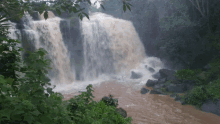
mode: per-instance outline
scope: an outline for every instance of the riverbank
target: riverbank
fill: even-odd
[[[220,117],[211,113],[206,113],[196,109],[193,106],[187,105],[182,106],[180,102],[175,102],[175,100],[169,96],[167,95],[152,94],[148,93],[146,94],[142,94],[141,95],[140,90],[135,90],[133,89],[135,88],[130,85],[122,84],[116,81],[111,80],[113,81],[108,81],[102,82],[99,86],[95,87],[94,88],[94,92],[92,92],[95,97],[93,100],[97,101],[101,100],[104,96],[109,96],[107,95],[111,94],[116,98],[118,99],[118,107],[120,107],[127,111],[127,116],[132,118],[133,119],[132,124],[139,124],[144,123],[148,124],[148,123],[152,124],[165,123],[175,124],[176,123],[183,124],[187,123],[192,124],[216,124],[220,121]],[[64,100],[67,100],[71,98],[77,94],[65,94],[64,96]],[[148,88],[146,89],[152,90],[152,88],[149,88],[145,86],[142,88]],[[127,84],[132,84],[132,82],[127,82]]]

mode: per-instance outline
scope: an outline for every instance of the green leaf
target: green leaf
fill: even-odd
[[[59,14],[57,15],[61,15],[61,11],[57,8],[56,7],[56,12]]]
[[[86,1],[91,5],[91,1],[89,0]]]
[[[131,9],[129,5],[127,4],[126,3],[127,8],[131,11]]]
[[[105,10],[104,6],[101,4],[100,4],[103,10],[104,9]]]
[[[65,6],[61,6],[62,10],[66,11],[66,7]]]
[[[81,14],[80,17],[81,21],[83,17]]]
[[[48,11],[46,11],[45,10],[44,15],[45,21],[48,17]]]
[[[37,110],[35,111],[33,111],[32,114],[36,116],[39,116],[37,115],[42,114]]]
[[[124,13],[126,10],[126,5],[124,3],[123,7]]]
[[[80,6],[78,4],[74,4],[75,7],[80,8]]]
[[[9,77],[9,78],[6,79],[8,83],[8,84],[12,85],[12,84],[14,80],[15,79],[13,79]]]
[[[89,19],[89,17],[86,13],[82,12],[85,16]]]
[[[72,7],[73,12],[76,13],[77,11],[76,7]]]
[[[131,6],[133,5],[129,3],[128,3],[127,4]]]

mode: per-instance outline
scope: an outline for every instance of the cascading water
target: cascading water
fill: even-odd
[[[61,19],[57,17],[55,17],[52,12],[49,15],[50,18],[45,21],[46,20],[33,21],[32,17],[27,13],[26,13],[24,17],[22,19],[23,25],[23,29],[21,29],[22,35],[22,44],[26,51],[27,50],[33,51],[40,48],[44,48],[48,53],[48,58],[52,60],[51,69],[48,76],[51,80],[52,84],[62,84],[62,83],[66,84],[71,83],[74,81],[75,77],[74,78],[75,75],[73,71],[71,70],[70,65],[70,59],[68,51],[63,41],[62,36],[60,29],[60,23]]]
[[[81,28],[83,37],[84,57],[84,73],[85,79],[89,80],[89,79],[98,77],[98,75],[103,74],[117,74],[129,72],[129,70],[137,66],[145,57],[145,53],[144,48],[131,22],[125,21],[126,20],[115,19],[111,16],[101,13],[95,13],[92,15],[90,15],[90,20],[85,18],[81,23]]]
[[[38,20],[33,20],[31,16],[27,13],[25,15],[22,19],[22,25],[20,29],[21,35],[18,35],[22,41],[22,45],[25,50],[34,51],[40,48],[44,48],[48,53],[47,57],[52,60],[52,70],[50,70],[48,76],[51,80],[51,83],[57,85],[55,91],[60,92],[75,92],[81,90],[85,90],[86,85],[91,84],[97,84],[104,80],[115,79],[122,81],[122,76],[124,81],[130,81],[130,70],[134,69],[138,70],[145,75],[148,75],[134,81],[140,81],[149,79],[153,73],[142,67],[142,66],[146,60],[145,50],[134,27],[131,22],[120,19],[117,19],[111,16],[99,12],[91,13],[90,20],[83,18],[79,25],[80,25],[81,36],[77,42],[72,40],[73,36],[70,26],[71,20],[65,20],[54,16],[53,12],[49,12],[49,18],[45,21],[41,15],[37,15]],[[83,53],[78,55],[77,51]],[[153,61],[158,61],[160,60],[153,59]],[[67,26],[67,28],[63,28],[62,26]],[[162,67],[161,63],[158,68]],[[80,77],[77,79],[74,77]]]

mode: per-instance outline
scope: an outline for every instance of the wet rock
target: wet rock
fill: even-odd
[[[163,78],[158,80],[158,84],[163,84],[167,81],[166,78]]]
[[[161,76],[161,78],[166,78],[167,81],[171,81],[173,83],[178,83],[178,81],[176,77],[174,75],[176,72],[172,70],[164,69],[160,69],[159,72]]]
[[[158,72],[152,75],[152,77],[156,79],[160,79],[161,77],[160,73]]]
[[[181,99],[181,97],[180,96],[176,96],[174,100],[176,101],[180,101]]]
[[[185,101],[181,101],[179,102],[183,105],[186,105],[186,102]]]
[[[147,87],[152,87],[157,84],[157,80],[151,80],[149,79],[146,84]]]
[[[131,77],[129,78],[134,79],[138,79],[142,77],[143,75],[141,73],[137,72],[131,71]]]
[[[182,93],[186,91],[187,89],[185,84],[171,84],[167,86],[167,91],[169,92]]]
[[[219,116],[220,116],[220,100],[216,100],[218,101],[215,103],[211,100],[208,100],[202,105],[201,110],[206,112],[210,112]]]
[[[152,73],[156,71],[151,67],[148,68],[148,70]]]
[[[143,88],[141,90],[141,94],[145,94],[149,92],[149,89]]]
[[[125,118],[127,117],[127,113],[124,109],[120,108],[116,108],[116,112],[117,112]]]
[[[172,98],[176,98],[177,94],[173,93],[175,94],[171,94],[170,97]]]
[[[173,76],[175,73],[175,71],[166,69],[160,69],[159,72],[162,78],[169,77],[169,76]]]
[[[157,84],[152,88],[156,89],[160,89],[165,87],[165,85],[163,84]]]
[[[150,94],[165,94],[159,89],[154,89],[150,91]]]
[[[110,97],[104,96],[102,99],[102,101],[109,101],[110,99]]]

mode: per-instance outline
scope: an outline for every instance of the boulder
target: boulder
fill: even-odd
[[[151,67],[148,68],[148,70],[152,73],[156,71]]]
[[[104,96],[102,99],[102,101],[109,101],[110,99],[110,97]]]
[[[161,76],[161,78],[166,78],[166,81],[171,81],[171,83],[173,83],[177,84],[179,81],[178,80],[174,75],[176,72],[172,70],[164,69],[160,69],[159,72]]]
[[[181,97],[180,96],[176,96],[174,100],[176,101],[180,101],[181,99]]]
[[[149,92],[149,89],[143,88],[141,90],[141,94],[145,94]]]
[[[167,78],[165,77],[173,76],[175,73],[175,71],[166,69],[160,69],[159,72],[162,78]]]
[[[171,94],[170,97],[172,98],[176,98],[178,96],[175,92],[174,94]]]
[[[187,89],[185,84],[172,84],[168,85],[166,89],[168,92],[181,93],[185,92]]]
[[[154,89],[150,91],[150,94],[165,94],[159,89]]]
[[[138,79],[144,76],[139,72],[137,72],[131,71],[131,77],[129,78],[134,79]]]
[[[220,100],[217,100],[217,103],[215,103],[211,100],[207,100],[201,107],[202,112],[203,111],[212,113],[217,115],[220,116]]]
[[[157,80],[151,80],[149,79],[146,84],[147,87],[152,87],[157,84]]]
[[[116,108],[116,112],[117,112],[125,118],[127,117],[127,113],[124,109],[120,108]]]
[[[167,81],[166,78],[163,78],[158,80],[158,84],[163,84]]]
[[[160,73],[158,72],[152,75],[152,77],[156,79],[160,79],[161,77]]]
[[[157,84],[152,88],[156,89],[160,89],[165,87],[165,85],[163,84]]]

